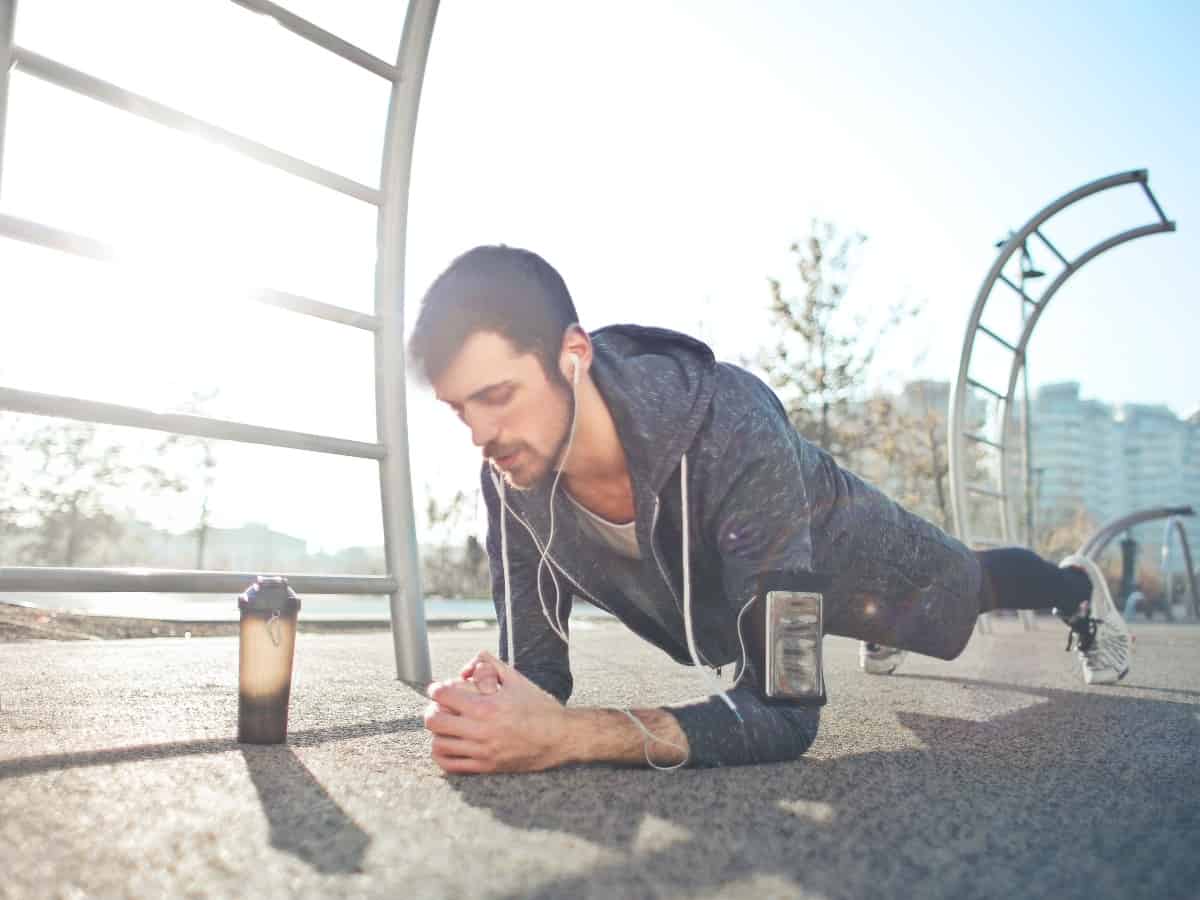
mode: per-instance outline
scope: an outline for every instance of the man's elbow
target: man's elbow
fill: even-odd
[[[787,762],[799,759],[809,750],[815,741],[819,730],[821,707],[793,707],[779,710],[781,720],[777,729],[773,729],[769,739],[762,741],[755,761],[760,763]]]

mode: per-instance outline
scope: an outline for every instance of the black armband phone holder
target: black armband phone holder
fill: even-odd
[[[766,702],[802,706],[821,706],[827,702],[822,660],[823,608],[824,595],[832,581],[831,577],[815,573],[795,571],[775,571],[757,574],[749,581],[748,592],[753,604],[743,617],[746,621],[742,628],[749,658],[758,672]]]

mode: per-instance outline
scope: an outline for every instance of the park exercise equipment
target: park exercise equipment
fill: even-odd
[[[379,186],[365,185],[14,44],[17,0],[0,0],[0,193],[3,189],[3,153],[10,72],[15,70],[103,104],[209,142],[322,187],[368,203],[377,208],[377,255],[374,315],[263,287],[250,293],[253,301],[374,333],[377,443],[367,443],[196,416],[165,414],[125,406],[0,387],[0,410],[333,454],[375,460],[379,466],[387,576],[283,574],[298,593],[389,595],[397,676],[415,682],[430,680],[430,665],[414,518],[407,425],[404,348],[404,276],[409,187],[418,108],[438,0],[410,0],[394,66],[269,0],[229,0],[250,13],[268,17],[293,35],[391,82]],[[0,591],[126,591],[130,592],[239,593],[260,573],[37,567],[0,567]],[[90,236],[69,232],[46,223],[0,214],[0,236],[87,258],[111,262],[122,258],[120,250]]]
[[[1168,585],[1167,596],[1168,610],[1171,602],[1170,573],[1168,567],[1170,541],[1172,529],[1177,533],[1182,552],[1191,596],[1192,615],[1200,619],[1200,594],[1198,590],[1195,570],[1188,540],[1181,518],[1196,516],[1192,506],[1173,506],[1148,508],[1115,518],[1099,527],[1083,544],[1078,552],[1096,561],[1116,536],[1138,525],[1157,520],[1166,520],[1163,541],[1163,575]]]
[[[1146,169],[1119,173],[1084,184],[1044,207],[1004,241],[980,288],[968,319],[957,376],[952,388],[948,421],[949,476],[956,536],[973,549],[1033,543],[1030,527],[1018,528],[1018,499],[1022,494],[1030,505],[1028,422],[1022,423],[1023,439],[1015,430],[1014,405],[1019,380],[1025,371],[1029,341],[1045,309],[1067,280],[1091,260],[1130,240],[1176,230],[1149,187]],[[1158,220],[1119,231],[1070,259],[1047,237],[1055,218],[1082,200],[1129,184],[1140,187]],[[1032,268],[1027,244],[1035,238],[1063,267],[1037,298],[1031,295],[1025,280],[1043,275]],[[1020,330],[1015,336],[983,323],[984,311],[991,304],[1015,303],[1021,303]],[[977,349],[978,341],[988,341],[1008,358],[1008,380],[1000,385],[977,370],[982,367]],[[998,415],[984,416],[982,421],[973,420],[978,409],[998,404]],[[1019,264],[1017,281],[1004,273],[1014,257]],[[1020,476],[1013,471],[1023,457],[1026,463]],[[1023,616],[1027,628],[1032,626],[1032,614]],[[980,619],[980,628],[986,630],[987,616]]]

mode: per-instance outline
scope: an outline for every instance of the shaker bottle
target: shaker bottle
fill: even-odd
[[[264,744],[281,743],[286,740],[288,710],[297,620],[301,602],[282,576],[259,576],[238,599],[240,615],[238,741],[243,743]]]

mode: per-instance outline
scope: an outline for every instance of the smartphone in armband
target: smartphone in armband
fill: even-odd
[[[816,706],[823,705],[827,698],[823,674],[822,648],[824,591],[829,582],[828,578],[810,573],[772,573],[759,577],[755,592],[757,609],[754,648],[766,698],[771,702]]]
[[[815,702],[824,702],[825,696],[822,662],[823,595],[817,592],[772,590],[766,593],[766,633],[765,686],[767,696],[773,699]]]

